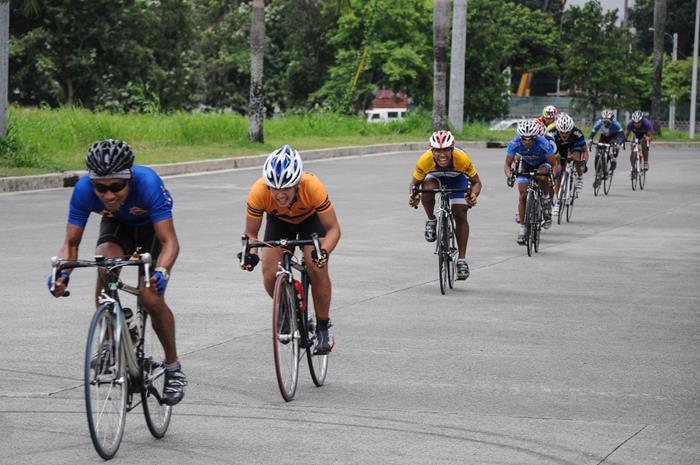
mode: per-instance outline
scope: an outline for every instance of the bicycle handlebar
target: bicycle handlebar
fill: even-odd
[[[244,234],[241,238],[242,247],[241,256],[241,267],[245,267],[245,258],[249,250],[253,248],[268,247],[266,248],[283,247],[302,247],[308,245],[313,245],[317,255],[317,257],[322,257],[322,253],[318,233],[312,233],[309,239],[296,239],[292,240],[288,239],[284,239],[268,241],[260,241],[250,242],[248,236]]]
[[[61,271],[69,269],[95,267],[108,269],[109,271],[126,266],[136,266],[143,267],[144,273],[144,279],[146,287],[150,287],[150,269],[153,260],[151,254],[146,252],[126,258],[121,257],[109,258],[102,256],[95,256],[95,260],[64,260],[55,256],[51,258],[52,274],[51,293],[55,288],[55,281],[57,276]],[[134,287],[127,285],[119,281],[119,288],[133,294],[138,293],[138,289]],[[71,292],[65,291],[63,296],[68,297]]]

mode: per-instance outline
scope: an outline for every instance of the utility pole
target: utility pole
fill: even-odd
[[[663,48],[665,24],[667,4],[667,0],[655,0],[654,14],[653,58],[653,70],[652,77],[653,82],[651,104],[651,115],[654,134],[659,135],[661,134],[660,120],[661,83],[663,62]]]
[[[4,2],[0,2],[0,138],[5,137],[7,133],[8,121],[8,91],[9,69],[9,52],[8,54],[9,36],[10,6],[8,1]]]
[[[446,100],[447,96],[447,52],[450,9],[451,0],[434,0],[433,7],[433,57],[434,67],[433,90],[433,103],[432,122],[435,130],[443,130],[447,129],[447,104]]]
[[[448,118],[451,125],[456,132],[460,133],[463,131],[464,113],[465,67],[467,21],[467,0],[454,0],[453,15],[450,76]]]
[[[694,34],[694,42],[692,66],[692,76],[691,93],[690,110],[689,133],[689,139],[695,139],[696,102],[697,98],[697,79],[698,57],[699,25],[700,27],[700,0],[696,0],[696,8]]]
[[[671,95],[671,100],[669,104],[669,130],[675,130],[675,107],[676,109],[675,95]],[[677,61],[677,54],[678,34],[673,32],[672,38],[673,42],[672,55],[672,60],[673,62]]]

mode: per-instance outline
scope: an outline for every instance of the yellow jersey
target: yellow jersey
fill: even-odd
[[[425,151],[417,161],[413,176],[416,180],[423,181],[427,175],[431,173],[444,174],[449,176],[453,176],[459,174],[465,174],[468,178],[477,175],[477,171],[467,153],[458,148],[454,148],[452,154],[452,159],[450,165],[446,168],[440,168],[436,163],[431,150]]]

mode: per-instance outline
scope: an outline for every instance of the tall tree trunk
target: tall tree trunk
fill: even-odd
[[[249,110],[248,133],[249,141],[264,143],[263,123],[265,114],[264,101],[263,78],[264,43],[265,39],[265,21],[264,0],[253,0],[252,16],[251,23],[251,79],[249,101]]]
[[[653,55],[653,83],[651,101],[651,115],[654,134],[661,135],[660,117],[661,95],[661,85],[663,61],[663,52],[665,25],[667,6],[667,0],[655,0],[654,15]]]
[[[9,69],[9,31],[10,7],[9,2],[0,2],[0,137],[5,137],[7,133],[8,115],[8,91]]]
[[[449,99],[449,122],[456,132],[463,132],[464,115],[465,65],[466,39],[467,27],[466,21],[467,17],[467,0],[454,0],[452,34],[450,76]]]
[[[447,129],[446,93],[447,87],[447,48],[449,27],[450,5],[450,0],[434,0],[433,19],[433,45],[434,67],[433,94],[433,107],[432,122],[435,130]]]

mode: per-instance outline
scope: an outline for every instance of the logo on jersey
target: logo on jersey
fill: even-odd
[[[142,215],[148,212],[149,211],[136,206],[129,208],[129,213],[132,215],[137,216]]]
[[[161,184],[161,191],[163,196],[168,204],[172,204],[173,202],[172,198],[170,195],[170,194],[163,184]]]

